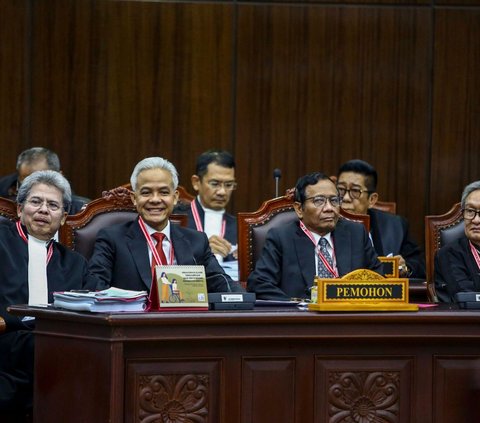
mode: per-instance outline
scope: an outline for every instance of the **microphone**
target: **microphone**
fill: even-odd
[[[275,180],[275,197],[278,197],[279,195],[279,181],[281,177],[281,171],[279,168],[275,168],[273,172],[273,176]]]
[[[229,281],[225,274],[217,273],[215,274],[214,274],[206,276],[206,280],[219,276],[223,278],[227,286],[227,292],[232,292],[231,286]]]

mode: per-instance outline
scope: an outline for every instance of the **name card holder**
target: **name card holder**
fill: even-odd
[[[309,304],[308,308],[312,311],[418,311],[418,306],[415,304],[410,304],[408,296],[408,287],[409,281],[405,278],[386,278],[379,274],[367,269],[360,269],[349,273],[341,278],[330,279],[326,279],[315,277],[314,285],[316,286],[316,301]],[[314,292],[311,297],[315,299]]]

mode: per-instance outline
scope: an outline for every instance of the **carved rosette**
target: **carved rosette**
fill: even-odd
[[[140,376],[138,388],[139,396],[139,407],[138,414],[140,422],[145,423],[187,423],[191,422],[200,423],[208,422],[208,391],[209,379],[208,375],[196,375],[164,375]]]
[[[329,384],[328,409],[331,423],[398,423],[399,401],[399,372],[331,372],[329,376]]]

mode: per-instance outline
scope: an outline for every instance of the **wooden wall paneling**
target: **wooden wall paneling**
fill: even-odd
[[[236,152],[238,167],[243,169],[243,181],[239,184],[238,196],[244,199],[242,210],[255,210],[263,200],[272,197],[274,192],[273,169],[278,166],[283,172],[281,183],[282,190],[295,184],[297,177],[318,169],[334,175],[341,163],[352,158],[364,158],[377,167],[380,175],[380,191],[384,199],[397,200],[400,212],[410,218],[414,230],[422,240],[425,190],[427,150],[429,106],[429,80],[431,17],[428,9],[358,8],[267,6],[240,5],[238,22]]]
[[[35,48],[33,68],[34,78],[33,130],[37,144],[50,142],[59,152],[78,192],[94,197],[99,196],[102,190],[127,182],[136,161],[148,156],[160,155],[172,160],[181,174],[190,176],[193,172],[196,155],[210,147],[230,148],[231,114],[232,9],[228,4],[183,4],[148,2],[89,1],[85,2],[50,0],[35,2]]]
[[[29,28],[29,2],[25,0],[5,0],[0,3],[0,135],[0,143],[2,150],[0,157],[0,175],[14,172],[18,153],[26,143],[28,139],[28,121],[29,99],[28,86],[29,64],[28,58],[29,44],[28,32]]]
[[[462,10],[446,9],[437,9],[435,21],[435,54],[432,131],[431,174],[430,183],[430,202],[429,213],[438,214],[448,211],[452,205],[460,200],[462,191],[465,185],[480,178],[480,155],[478,154],[480,135],[480,10],[466,9]]]

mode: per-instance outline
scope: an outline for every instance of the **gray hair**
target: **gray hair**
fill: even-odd
[[[466,186],[463,191],[461,199],[461,208],[464,209],[465,207],[467,197],[473,192],[477,190],[480,190],[480,181],[475,181]]]
[[[136,165],[132,173],[130,180],[131,186],[133,191],[135,191],[137,186],[137,180],[140,173],[145,170],[152,169],[162,169],[167,171],[172,175],[173,189],[176,190],[179,183],[178,173],[175,167],[172,163],[165,159],[160,157],[150,157],[142,160]]]
[[[34,147],[24,151],[20,153],[17,159],[16,167],[17,172],[23,164],[33,164],[43,160],[47,161],[47,165],[49,170],[60,171],[60,161],[57,154],[50,150],[46,148],[40,147]]]
[[[43,170],[34,172],[25,178],[18,191],[17,198],[17,203],[23,207],[24,204],[33,187],[39,184],[43,184],[55,187],[62,192],[63,206],[66,211],[68,211],[70,206],[72,197],[70,184],[66,178],[59,172],[51,170]]]

